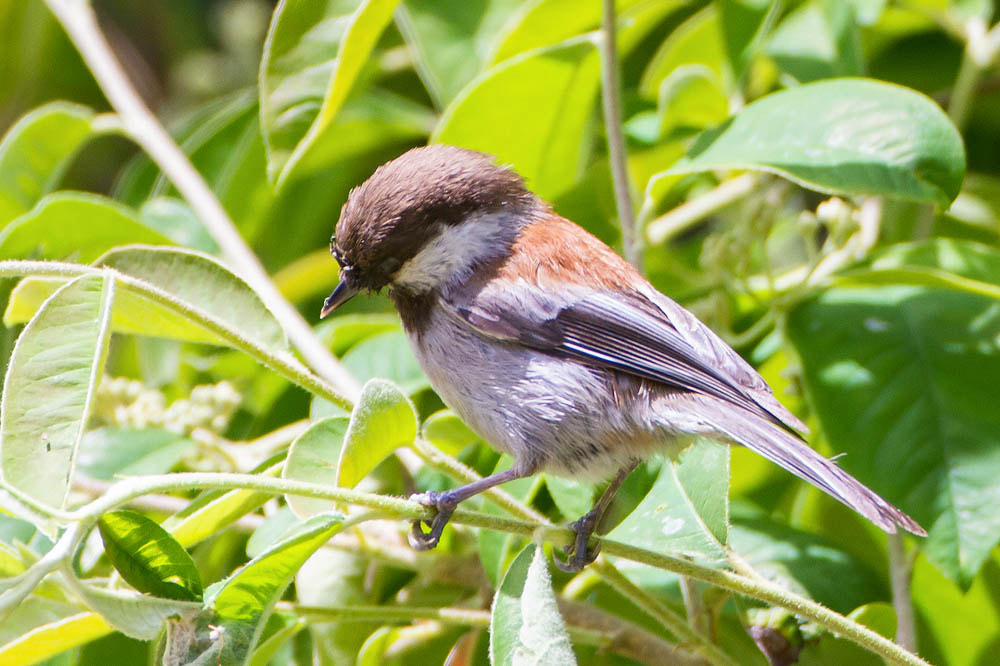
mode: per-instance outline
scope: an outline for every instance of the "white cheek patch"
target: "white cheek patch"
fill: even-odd
[[[393,283],[415,293],[426,292],[454,279],[463,280],[468,277],[476,263],[502,252],[516,233],[518,224],[507,211],[473,217],[458,225],[443,227],[440,233],[423,247],[419,253],[402,265],[393,277]]]

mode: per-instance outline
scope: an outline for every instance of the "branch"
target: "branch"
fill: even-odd
[[[126,132],[149,156],[169,179],[192,208],[220,247],[225,258],[256,292],[287,330],[290,339],[306,360],[319,374],[354,400],[360,393],[360,388],[355,380],[339,363],[319,340],[303,317],[281,294],[253,252],[247,245],[217,198],[183,152],[140,98],[115,57],[100,29],[91,6],[86,0],[46,0],[47,5],[61,24],[119,117]]]
[[[434,510],[410,500],[291,480],[242,474],[202,473],[180,473],[127,479],[111,486],[105,495],[64,515],[66,519],[88,526],[102,514],[145,494],[161,492],[183,492],[205,489],[229,490],[247,489],[274,494],[289,494],[323,499],[369,508],[383,515],[405,520],[432,519]],[[822,625],[894,663],[910,666],[930,666],[927,662],[881,635],[813,601],[763,579],[751,579],[744,575],[703,565],[688,559],[663,554],[604,538],[600,541],[602,552],[700,580],[734,592],[780,606]],[[506,532],[529,538],[539,538],[561,547],[569,544],[575,536],[571,529],[458,509],[451,518],[453,523]]]
[[[628,171],[625,141],[622,129],[621,88],[616,39],[615,0],[603,0],[601,55],[602,103],[610,166],[614,189],[617,211],[622,233],[623,248],[626,259],[641,270],[642,260],[642,240],[637,232]]]

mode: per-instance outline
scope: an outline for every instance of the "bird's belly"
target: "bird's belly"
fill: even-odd
[[[436,309],[421,336],[409,335],[414,351],[430,382],[446,404],[494,448],[510,454],[528,470],[547,470],[559,474],[592,479],[607,478],[632,460],[644,458],[671,439],[649,419],[649,397],[638,390],[623,398],[610,373],[512,344],[488,339],[450,319],[446,314]]]

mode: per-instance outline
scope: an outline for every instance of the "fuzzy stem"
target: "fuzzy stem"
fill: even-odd
[[[0,277],[17,277],[29,275],[48,277],[73,278],[85,275],[113,274],[116,280],[149,300],[164,306],[205,328],[234,347],[246,353],[301,387],[350,411],[353,407],[352,401],[328,382],[313,374],[290,354],[277,352],[261,347],[238,332],[221,323],[208,313],[159,289],[146,281],[129,276],[109,268],[98,268],[90,266],[47,261],[9,260],[0,262]]]
[[[299,495],[366,507],[386,516],[408,520],[432,518],[433,510],[409,500],[284,479],[241,474],[201,473],[180,473],[127,479],[113,485],[105,495],[67,514],[67,518],[88,526],[102,514],[145,494],[160,492],[184,492],[202,489],[248,489],[266,493]],[[601,542],[602,552],[700,580],[728,590],[783,607],[820,624],[894,663],[910,666],[930,666],[927,662],[877,633],[817,603],[763,579],[751,579],[739,573],[709,567],[681,557],[676,557],[606,539]],[[529,538],[539,537],[557,546],[566,546],[575,537],[570,529],[458,509],[451,518],[454,523],[506,532]]]
[[[215,195],[193,165],[135,91],[101,31],[92,8],[86,0],[46,0],[47,5],[58,20],[79,52],[111,105],[118,114],[125,132],[149,155],[189,204],[220,247],[224,256],[255,291],[288,331],[289,337],[306,360],[319,374],[349,397],[354,398],[361,393],[356,381],[339,363],[319,340],[303,317],[281,294],[239,232]]]
[[[654,596],[636,585],[604,557],[599,557],[592,566],[605,582],[665,627],[683,644],[686,644],[699,651],[705,659],[715,666],[738,666],[734,660],[719,648],[706,640],[705,636],[699,634],[679,615]],[[682,579],[688,584],[693,584],[687,576]]]

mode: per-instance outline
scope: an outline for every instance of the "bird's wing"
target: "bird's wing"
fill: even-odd
[[[497,279],[444,294],[445,307],[457,317],[483,334],[596,366],[608,368],[658,382],[673,387],[722,399],[784,427],[805,431],[805,426],[775,399],[763,379],[730,348],[706,327],[679,306],[650,288],[653,298],[643,293],[619,291],[564,284],[554,289],[523,279],[511,280]]]

